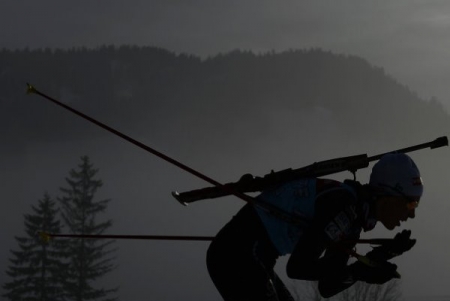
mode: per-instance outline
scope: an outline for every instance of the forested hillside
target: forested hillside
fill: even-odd
[[[183,130],[186,124],[190,124],[190,135],[198,138],[208,136],[210,146],[227,134],[230,128],[240,132],[239,141],[243,143],[257,133],[266,133],[276,122],[270,114],[278,112],[289,113],[292,128],[306,126],[301,120],[311,118],[311,111],[332,120],[334,129],[356,139],[369,136],[389,141],[398,139],[399,135],[413,134],[422,137],[443,128],[448,128],[449,117],[438,102],[421,100],[413,91],[385,73],[383,68],[373,66],[362,58],[336,54],[317,49],[257,54],[239,51],[217,55],[203,60],[193,55],[175,54],[165,50],[151,47],[113,46],[94,49],[0,51],[0,99],[2,107],[0,121],[10,132],[7,138],[12,148],[19,148],[38,139],[51,140],[72,139],[84,132],[70,123],[60,109],[45,105],[25,95],[25,82],[30,82],[44,92],[119,128],[135,130],[147,135],[158,134],[161,128],[170,131]]]

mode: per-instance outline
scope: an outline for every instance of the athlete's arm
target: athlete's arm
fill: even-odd
[[[319,290],[323,296],[331,296],[347,288],[355,282],[351,279],[347,267],[349,256],[345,251],[342,246],[338,247],[337,243],[346,238],[348,234],[347,230],[351,227],[356,219],[355,202],[354,196],[347,189],[336,189],[319,197],[316,202],[316,212],[314,221],[312,227],[306,231],[300,238],[294,250],[291,255],[286,268],[287,274],[290,278],[319,281]],[[346,246],[346,248],[351,248],[354,246]],[[325,250],[325,255],[321,256]]]

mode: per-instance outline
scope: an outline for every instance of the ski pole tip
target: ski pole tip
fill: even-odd
[[[27,92],[25,93],[29,94],[36,93],[37,89],[36,91],[35,87],[28,83],[27,84]]]
[[[48,243],[50,241],[51,237],[52,236],[48,233],[43,231],[39,231],[38,234],[40,238],[43,242]]]

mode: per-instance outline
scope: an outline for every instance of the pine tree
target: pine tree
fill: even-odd
[[[62,195],[59,199],[61,204],[62,217],[70,232],[74,234],[101,234],[112,225],[112,221],[108,220],[98,223],[97,218],[99,214],[105,211],[110,200],[95,201],[95,196],[98,189],[103,185],[101,180],[95,178],[98,170],[94,168],[87,156],[83,156],[81,164],[78,166],[78,170],[72,169],[66,179],[67,187],[61,188]],[[70,253],[68,273],[66,280],[66,291],[68,299],[77,301],[88,300],[114,300],[116,299],[108,297],[118,289],[94,288],[94,281],[100,278],[112,270],[114,267],[112,254],[114,250],[111,245],[115,242],[111,240],[77,239],[73,239],[68,243],[69,255]]]
[[[45,241],[39,238],[38,231],[53,233],[60,233],[60,222],[56,216],[58,211],[55,207],[55,203],[46,192],[43,199],[38,201],[38,207],[32,206],[33,214],[27,214],[24,216],[25,220],[26,236],[22,237],[16,237],[20,250],[10,252],[14,255],[10,260],[11,264],[8,268],[7,273],[13,280],[5,284],[4,288],[7,293],[3,296],[10,300],[49,301],[58,301],[63,300],[63,292],[64,272],[67,268],[63,262],[66,255],[64,241]]]

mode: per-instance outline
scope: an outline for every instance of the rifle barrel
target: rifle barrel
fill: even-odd
[[[383,156],[387,154],[394,153],[406,153],[411,152],[422,149],[428,148],[433,149],[445,146],[448,146],[448,139],[446,136],[442,136],[430,142],[424,143],[409,147],[390,152],[377,155],[368,158],[369,163],[370,162],[378,160]]]

